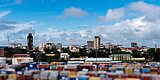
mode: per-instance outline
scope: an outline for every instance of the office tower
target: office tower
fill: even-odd
[[[94,49],[99,49],[100,47],[100,37],[99,36],[95,36],[94,43]]]
[[[4,49],[2,48],[0,48],[0,57],[4,57]]]
[[[43,52],[45,48],[45,43],[39,43],[39,47],[38,45],[39,51],[42,51]]]
[[[27,37],[28,49],[29,50],[33,50],[33,37],[31,33],[29,33],[29,35]]]
[[[57,43],[56,48],[59,52],[62,52],[62,43]]]
[[[137,48],[138,47],[136,42],[131,42],[131,47],[133,48]]]
[[[93,49],[94,47],[94,41],[87,41],[87,49]]]

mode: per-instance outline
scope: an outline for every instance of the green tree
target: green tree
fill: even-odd
[[[136,50],[132,50],[132,57],[135,58],[142,58],[141,52]]]
[[[160,49],[158,48],[159,49],[151,48],[147,50],[147,52],[149,56],[150,59],[154,61],[159,61],[160,59]]]

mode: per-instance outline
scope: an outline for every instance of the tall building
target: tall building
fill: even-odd
[[[136,42],[131,42],[131,47],[133,48],[137,48],[138,47]]]
[[[42,51],[43,52],[45,47],[45,43],[39,43],[39,47],[38,45],[39,51]]]
[[[59,52],[62,52],[62,43],[57,43],[56,48]]]
[[[94,41],[87,41],[87,49],[93,49],[94,47]]]
[[[99,36],[95,36],[94,43],[94,49],[99,49],[100,47],[100,37]]]
[[[33,37],[31,33],[29,33],[29,35],[27,37],[28,49],[29,50],[33,50]]]
[[[0,48],[0,57],[4,57],[4,49],[2,48]]]

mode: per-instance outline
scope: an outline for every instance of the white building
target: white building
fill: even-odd
[[[86,57],[85,62],[111,62],[112,60],[112,58],[87,58]]]
[[[38,47],[40,52],[41,50],[43,52],[45,47],[45,43],[40,43]]]
[[[29,54],[14,54],[12,60],[12,64],[18,64],[22,63],[33,62],[33,58],[31,58]]]
[[[17,58],[12,58],[12,64],[18,64],[22,63],[33,62],[33,58],[27,57],[15,57]]]
[[[70,55],[67,53],[60,53],[60,58],[68,59]]]

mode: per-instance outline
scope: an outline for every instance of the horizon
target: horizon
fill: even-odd
[[[156,0],[100,0],[102,1],[96,0],[39,0],[0,0],[0,27],[1,31],[0,38],[1,36],[0,45],[2,46],[6,46],[10,43],[16,42],[22,43],[22,45],[26,45],[27,41],[26,37],[27,37],[28,33],[32,33],[34,37],[34,46],[38,46],[40,42],[41,43],[51,42],[54,43],[62,43],[62,45],[67,45],[71,42],[72,44],[83,45],[87,44],[87,41],[93,40],[94,36],[101,35],[101,43],[105,44],[108,42],[115,44],[121,44],[124,46],[130,46],[130,42],[137,42],[141,46],[154,47],[156,43],[158,48],[160,45],[160,11],[160,3]]]

